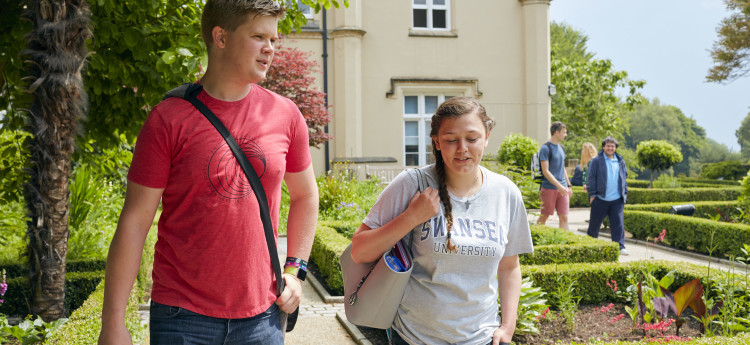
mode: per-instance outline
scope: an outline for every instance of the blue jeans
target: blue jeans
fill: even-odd
[[[259,344],[284,345],[284,335],[280,327],[278,306],[274,304],[267,310],[253,317],[241,319],[226,319],[210,317],[193,312],[183,308],[160,304],[152,301],[150,308],[150,343],[156,345],[162,344],[177,345],[221,345],[225,344],[250,345]]]

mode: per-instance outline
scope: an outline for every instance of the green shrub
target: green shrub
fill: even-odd
[[[655,173],[669,168],[682,161],[683,157],[681,153],[671,144],[663,140],[652,140],[648,141],[642,141],[637,145],[636,154],[638,162],[643,166],[647,168],[651,171],[650,175],[650,179],[653,183]]]
[[[534,282],[535,286],[541,287],[544,291],[558,291],[561,283],[565,281],[561,276],[567,276],[578,282],[578,286],[586,287],[575,291],[581,296],[580,304],[598,304],[606,302],[624,302],[623,298],[614,293],[606,284],[612,280],[617,281],[619,286],[626,286],[628,274],[634,274],[644,271],[650,264],[655,270],[653,275],[659,279],[670,271],[675,270],[675,279],[674,286],[681,286],[689,281],[697,278],[702,279],[706,271],[705,267],[686,263],[675,263],[663,261],[635,261],[626,263],[612,262],[588,263],[581,263],[550,265],[521,265],[523,277],[531,277]]]
[[[26,211],[24,203],[19,201],[8,202],[6,203],[0,201],[0,214],[3,214],[0,218],[0,265],[4,262],[16,262],[20,260],[27,260],[25,255],[26,245],[24,238],[27,227],[26,223],[28,219],[25,215]]]
[[[319,221],[319,226],[324,226],[332,228],[337,232],[351,240],[353,234],[356,230],[362,224],[362,220],[325,220],[320,222]]]
[[[645,180],[643,180],[627,179],[627,184],[629,188],[648,188],[650,182]]]
[[[738,180],[744,177],[748,172],[748,166],[738,161],[722,161],[724,162],[708,163],[703,165],[700,174],[701,178],[710,179]]]
[[[96,343],[101,329],[101,322],[100,318],[102,309],[104,294],[104,282],[101,281],[94,292],[90,294],[87,300],[77,309],[70,316],[68,322],[64,325],[56,332],[51,335],[44,344],[71,345],[87,345]],[[140,299],[143,294],[142,290],[137,288],[131,293],[125,316],[126,326],[130,332],[134,344],[144,343],[148,333],[148,329],[140,324],[138,316],[138,304]]]
[[[653,186],[655,188],[679,188],[682,186],[679,180],[675,177],[671,176],[667,174],[662,174],[654,181]]]
[[[702,186],[709,185],[718,185],[735,186],[739,185],[738,181],[734,180],[721,180],[709,179],[687,178],[683,178],[679,180],[686,186],[693,184],[697,184]]]
[[[310,256],[310,260],[315,263],[327,286],[337,295],[343,295],[343,282],[339,258],[351,241],[350,239],[342,235],[332,228],[324,225],[318,225],[316,231]]]
[[[349,177],[342,173],[332,173],[320,176],[317,180],[319,193],[319,214],[321,219],[340,220],[357,219],[355,218],[363,219],[376,200],[382,190],[382,186],[375,180],[358,181]],[[338,169],[343,171],[346,169]]]
[[[65,286],[66,292],[64,305],[67,313],[78,308],[96,288],[99,283],[104,277],[104,271],[95,271],[93,272],[70,272],[66,274],[66,279]],[[0,313],[8,315],[25,315],[30,314],[29,302],[31,297],[28,293],[31,291],[28,278],[24,276],[13,278],[7,280],[8,289],[4,298],[4,302],[0,307]]]
[[[525,207],[528,209],[539,208],[540,202],[539,192],[540,190],[538,182],[534,181],[532,177],[527,170],[500,163],[488,161],[483,161],[483,165],[489,170],[507,177],[518,187],[521,192]]]
[[[665,243],[674,248],[708,254],[708,248],[712,245],[716,246],[713,256],[723,258],[729,255],[742,256],[741,245],[745,243],[750,243],[750,225],[727,223],[692,217],[651,212],[625,210],[624,215],[625,228],[637,239],[645,240],[658,236],[662,230],[667,229]]]
[[[734,208],[740,205],[737,201],[699,201],[697,202],[671,202],[647,204],[626,204],[624,209],[632,211],[642,211],[664,213],[669,213],[672,207],[689,203],[695,206],[695,212],[693,216],[700,218],[711,219],[717,215],[717,210],[725,212],[727,208]]]
[[[747,207],[750,206],[750,171],[746,177],[742,179],[741,186],[741,195],[738,199],[741,204]]]
[[[532,225],[531,228],[532,239],[534,243],[534,252],[525,254],[519,256],[519,260],[522,265],[541,265],[555,263],[611,262],[616,262],[619,257],[619,245],[613,242],[600,240],[572,233],[567,231],[540,225]],[[539,244],[541,240],[546,237],[558,237],[558,241],[552,242],[564,242],[560,244]]]
[[[737,200],[741,191],[740,187],[715,187],[713,188],[691,188],[667,189],[629,188],[627,204],[644,204],[670,202],[686,202],[709,201],[730,201]]]
[[[11,130],[1,129],[0,132],[0,163],[0,180],[3,181],[0,191],[0,204],[23,201],[23,184],[27,178],[27,173],[23,171],[27,164],[28,150],[24,142],[31,138],[31,134],[22,130]]]
[[[528,170],[531,164],[532,157],[539,149],[539,143],[535,140],[522,134],[510,134],[502,141],[497,152],[497,160],[501,163],[513,166],[523,170]]]
[[[101,258],[97,259],[70,260],[66,261],[66,270],[68,273],[73,272],[83,272],[100,271],[105,269],[106,262],[106,258]],[[8,278],[25,277],[29,275],[29,269],[27,263],[10,262],[12,263],[0,263],[0,271],[4,269],[6,270],[6,274]]]

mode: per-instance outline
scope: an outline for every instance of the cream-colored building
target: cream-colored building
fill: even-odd
[[[431,159],[431,144],[429,136],[430,117],[439,103],[447,97],[463,95],[477,97],[497,124],[491,135],[487,153],[494,155],[504,137],[511,133],[522,133],[542,142],[549,138],[550,112],[549,0],[350,0],[349,8],[331,9],[327,13],[309,14],[308,28],[289,36],[283,44],[313,52],[311,57],[327,70],[328,99],[333,120],[329,125],[329,133],[334,136],[326,148],[312,149],[315,170],[319,174],[327,169],[326,160],[363,160],[386,157],[396,158],[390,165],[412,166],[428,164]],[[318,87],[323,91],[324,79],[322,72],[317,78]],[[325,50],[322,43],[325,35],[327,43]]]

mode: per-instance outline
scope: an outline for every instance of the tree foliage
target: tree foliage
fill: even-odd
[[[98,0],[90,1],[92,28],[95,38],[87,42],[90,52],[88,66],[83,71],[86,92],[90,95],[89,114],[83,123],[86,131],[83,141],[91,145],[109,147],[120,144],[120,133],[132,143],[152,105],[157,104],[168,90],[182,83],[195,81],[205,63],[205,47],[200,34],[200,16],[204,1],[184,0],[133,0],[129,1]],[[4,33],[0,39],[0,109],[10,110],[3,120],[3,128],[17,129],[24,125],[24,113],[18,108],[24,108],[28,103],[22,90],[23,57],[19,54],[23,48],[23,35],[30,30],[29,22],[21,20],[20,14],[22,6],[18,1],[0,0],[0,27]],[[280,31],[284,33],[299,29],[307,22],[296,0],[284,0],[288,9],[287,14],[279,24]],[[302,0],[301,2],[318,11],[325,8],[348,6],[348,0]]]
[[[625,135],[625,143],[627,147],[636,148],[640,142],[650,140],[665,140],[678,147],[683,156],[683,161],[674,166],[674,174],[681,174],[690,175],[690,161],[699,161],[700,151],[706,139],[705,129],[698,125],[695,120],[684,115],[680,109],[674,106],[661,104],[657,98],[634,107],[633,111],[624,114],[624,119],[628,123],[629,133]]]
[[[628,79],[628,72],[615,70],[610,59],[592,59],[582,46],[588,38],[581,33],[568,28],[564,25],[553,23],[550,30],[557,33],[551,37],[562,37],[562,42],[552,41],[551,79],[557,90],[557,94],[552,98],[552,121],[561,121],[567,125],[569,135],[573,137],[582,137],[595,142],[607,136],[621,137],[622,127],[621,113],[625,110],[630,110],[635,105],[641,103],[643,99],[638,90],[645,86],[645,81]],[[617,96],[618,88],[624,88],[627,96],[623,99]]]
[[[731,161],[725,161],[705,164],[701,171],[701,177],[709,179],[738,180],[745,176],[749,168],[738,161],[729,160]]]
[[[555,48],[557,56],[572,61],[588,61],[592,60],[595,54],[588,51],[586,44],[588,41],[588,36],[576,29],[563,23],[552,22],[550,25],[550,40]]]
[[[654,178],[654,174],[662,170],[668,169],[683,160],[682,154],[672,145],[666,141],[662,140],[652,140],[648,141],[644,141],[638,144],[636,152],[637,158],[639,163],[651,171],[651,183],[653,183]]]
[[[532,138],[519,134],[510,134],[504,138],[499,147],[497,154],[497,158],[500,163],[511,165],[524,170],[528,170],[531,164],[533,154],[539,150],[539,144]]]
[[[706,77],[707,81],[714,82],[729,82],[745,76],[750,72],[750,1],[744,0],[724,0],[728,10],[732,12],[727,18],[723,19],[720,25],[717,29],[718,38],[715,42],[710,52],[715,66],[710,68]]]
[[[742,156],[746,158],[750,158],[750,113],[748,113],[735,133],[736,136],[741,149]]]
[[[263,87],[289,98],[297,105],[305,119],[309,130],[309,145],[316,147],[333,137],[324,132],[324,126],[330,122],[331,117],[325,106],[325,94],[314,87],[315,78],[311,75],[316,71],[317,63],[309,58],[311,52],[304,52],[296,48],[288,48],[280,45],[275,53],[273,61],[267,73],[266,79],[259,83]]]

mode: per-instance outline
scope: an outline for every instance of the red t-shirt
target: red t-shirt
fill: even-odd
[[[205,315],[222,318],[242,318],[254,316],[268,309],[275,300],[275,278],[272,270],[257,201],[247,179],[223,138],[211,123],[191,103],[179,98],[168,98],[153,108],[140,131],[128,177],[130,181],[152,188],[165,188],[162,197],[163,210],[158,225],[158,238],[155,248],[152,299],[159,303],[180,307]],[[215,99],[202,90],[198,97],[224,124],[249,158],[264,187],[276,236],[281,193],[280,187],[285,172],[301,172],[311,164],[308,142],[308,129],[301,113],[293,102],[254,84],[250,93],[241,101],[227,102]]]

